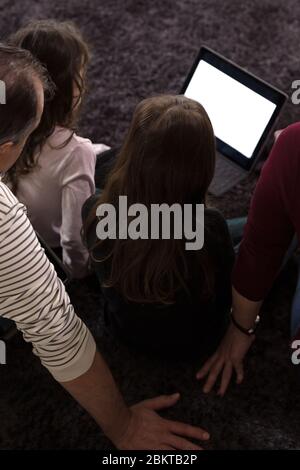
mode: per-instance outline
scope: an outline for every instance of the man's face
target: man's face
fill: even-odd
[[[34,77],[34,86],[36,91],[37,97],[37,109],[36,118],[33,124],[27,130],[24,134],[23,138],[17,143],[11,142],[6,142],[0,146],[0,172],[6,172],[16,161],[19,157],[23,149],[28,138],[31,134],[38,126],[40,122],[44,107],[44,92],[42,84],[40,80]]]

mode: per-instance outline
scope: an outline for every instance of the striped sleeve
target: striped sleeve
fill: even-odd
[[[22,332],[25,341],[32,343],[34,352],[57,381],[63,382],[75,379],[87,371],[92,364],[96,351],[96,347],[93,337],[85,325],[75,313],[68,296],[62,283],[58,278],[53,266],[48,260],[26,215],[26,209],[18,201],[4,184],[0,182],[0,315],[4,317],[15,321],[18,329]]]

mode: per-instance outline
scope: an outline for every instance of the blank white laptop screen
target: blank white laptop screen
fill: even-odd
[[[276,108],[275,104],[260,95],[218,69],[201,59],[184,94],[188,97],[197,101],[202,104],[209,116],[213,126],[216,137],[242,154],[247,158],[251,158],[257,145],[269,122]]]

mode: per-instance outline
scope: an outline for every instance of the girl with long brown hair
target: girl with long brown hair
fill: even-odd
[[[234,258],[232,244],[226,222],[220,213],[212,209],[205,208],[205,246],[199,251],[186,251],[184,239],[113,239],[99,240],[96,235],[97,218],[96,210],[99,205],[109,203],[117,208],[119,196],[127,196],[128,205],[142,203],[150,210],[152,204],[206,204],[206,194],[214,174],[215,162],[215,138],[210,121],[203,107],[198,103],[183,96],[160,96],[143,100],[136,108],[129,131],[102,193],[88,201],[84,208],[84,237],[90,252],[92,261],[101,284],[105,301],[106,317],[114,331],[133,346],[159,353],[185,355],[211,351],[218,342],[226,325],[231,302],[230,287],[230,275]]]
[[[96,156],[90,141],[78,136],[75,132],[81,103],[85,90],[85,76],[90,54],[88,45],[75,25],[69,22],[60,22],[53,20],[35,20],[15,33],[7,42],[30,51],[46,68],[55,86],[54,98],[46,102],[40,124],[28,140],[21,156],[6,175],[6,182],[21,202],[26,205],[31,223],[49,246],[62,253],[63,262],[74,278],[84,277],[88,271],[88,252],[82,242],[80,234],[81,226],[81,208],[86,199],[94,193],[95,189],[94,179]]]

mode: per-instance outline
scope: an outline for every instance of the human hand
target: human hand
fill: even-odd
[[[131,407],[129,421],[123,434],[115,444],[118,449],[127,450],[203,450],[197,445],[192,443],[190,439],[201,441],[207,441],[209,438],[209,434],[201,428],[170,420],[164,419],[156,412],[175,405],[181,396],[177,394],[166,396],[159,396],[155,398],[143,401]]]
[[[275,142],[276,142],[278,138],[283,131],[285,129],[281,129],[274,132],[274,138]]]
[[[216,352],[208,359],[196,375],[197,380],[203,379],[207,377],[206,382],[203,388],[204,393],[209,393],[212,389],[221,374],[221,383],[218,391],[218,395],[223,396],[227,389],[234,371],[236,372],[237,379],[236,380],[237,384],[239,384],[243,381],[244,375],[243,361],[245,356],[253,342],[255,338],[254,336],[248,336],[238,330],[235,326],[231,324],[228,329]]]

